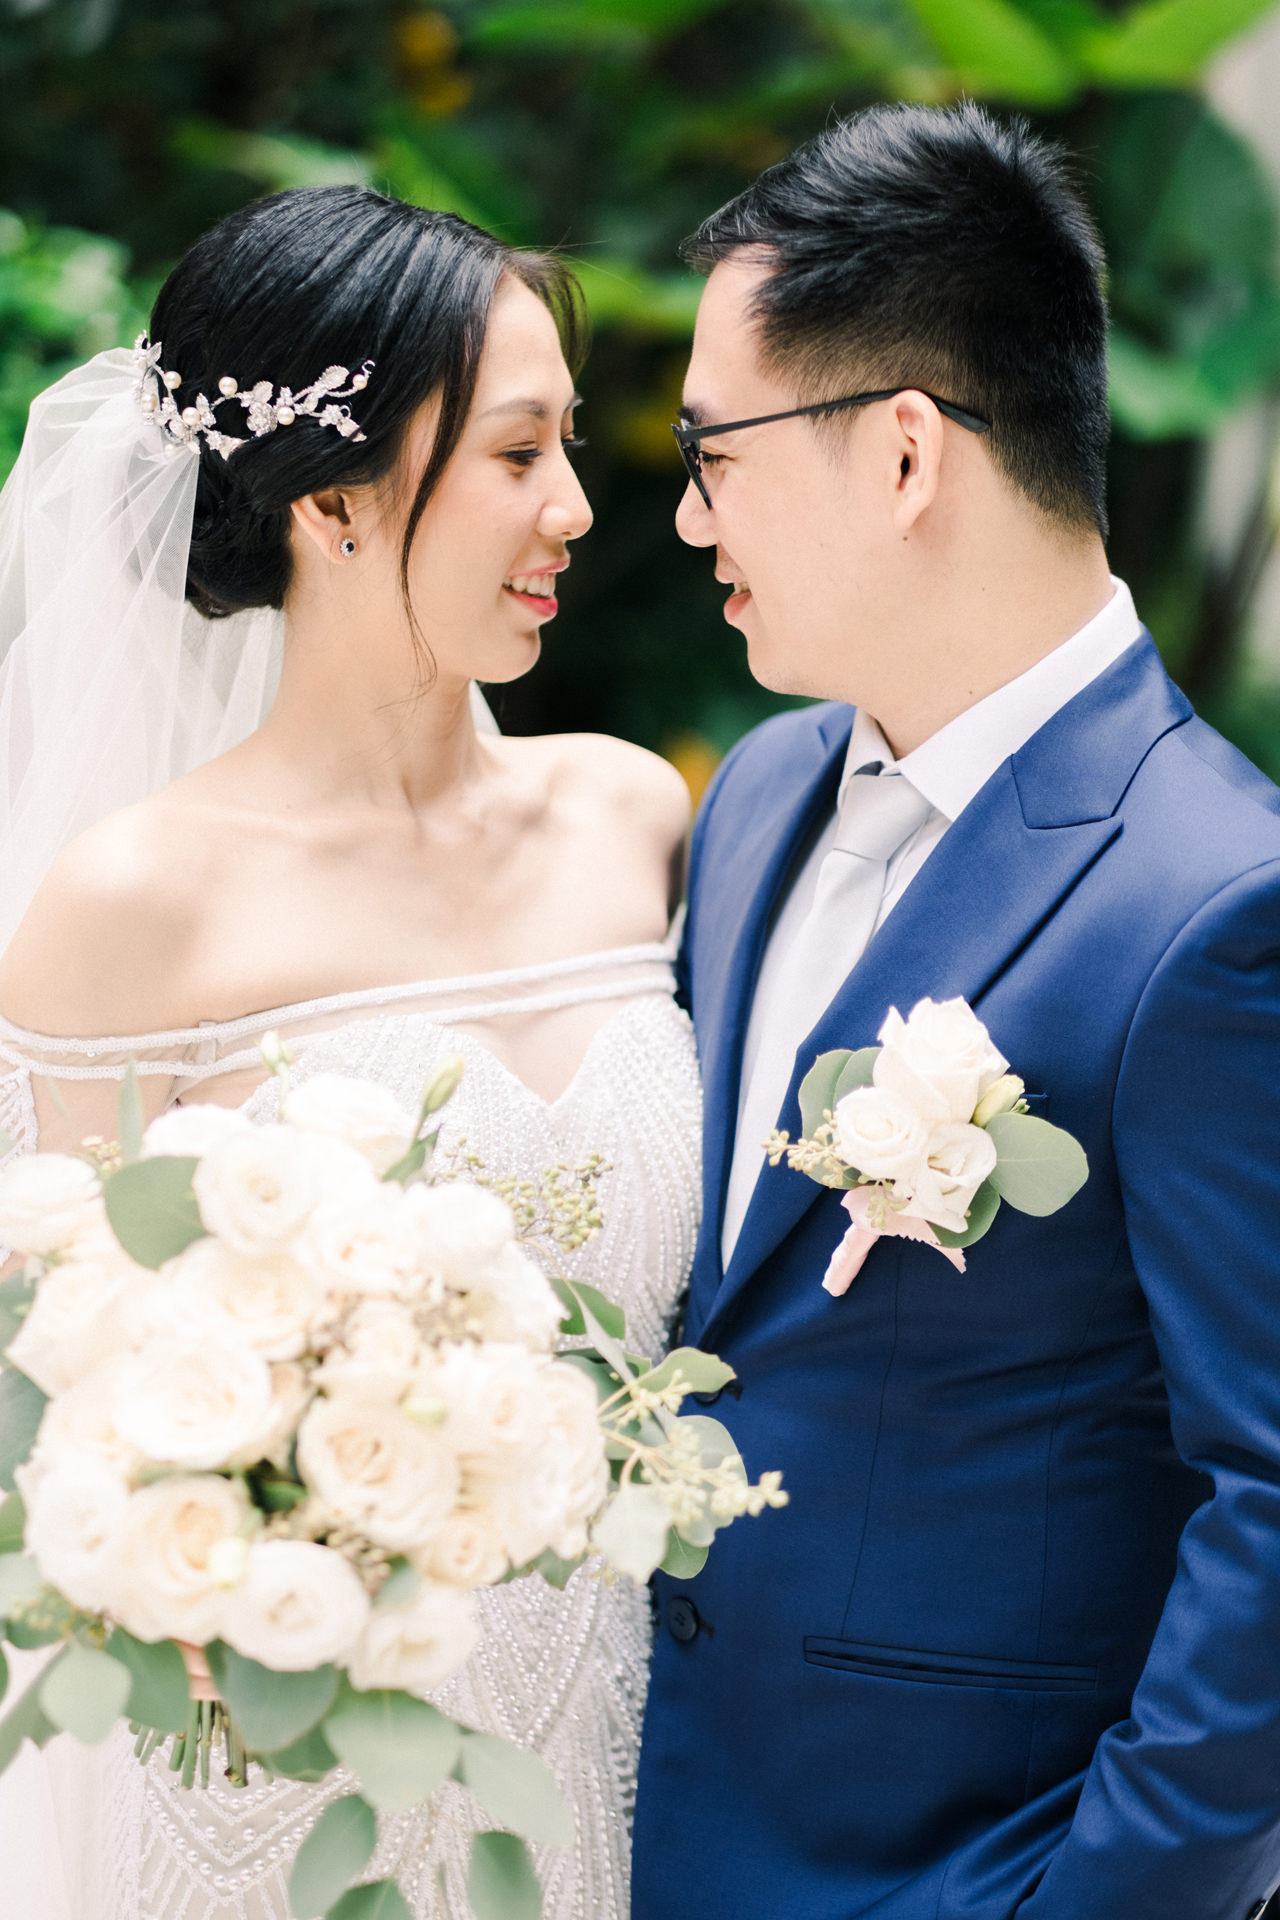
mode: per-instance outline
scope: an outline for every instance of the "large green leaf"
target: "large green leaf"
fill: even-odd
[[[461,1729],[435,1708],[399,1690],[382,1689],[361,1692],[346,1687],[325,1722],[325,1735],[340,1760],[356,1775],[367,1798],[382,1812],[404,1811],[422,1801],[452,1770],[460,1753]]]
[[[28,1460],[49,1398],[15,1366],[0,1367],[0,1490],[7,1492],[14,1489],[14,1471]]]
[[[253,1753],[269,1753],[290,1746],[322,1721],[333,1703],[338,1687],[338,1672],[332,1665],[305,1672],[277,1672],[241,1655],[221,1641],[205,1649],[217,1689],[245,1746]]]
[[[325,1920],[414,1920],[411,1911],[394,1881],[384,1879],[352,1888],[344,1894],[329,1909]]]
[[[542,1909],[541,1890],[523,1842],[512,1833],[484,1832],[474,1834],[467,1885],[468,1898],[476,1920],[540,1920]]]
[[[292,1780],[314,1783],[324,1780],[338,1764],[337,1758],[325,1737],[323,1727],[314,1727],[288,1746],[263,1755],[272,1772]]]
[[[166,1733],[179,1733],[186,1727],[189,1707],[189,1689],[186,1668],[178,1648],[172,1641],[143,1642],[118,1627],[107,1640],[107,1652],[128,1669],[132,1682],[127,1708],[131,1720]]]
[[[1092,75],[1113,85],[1152,86],[1184,84],[1195,79],[1209,59],[1221,48],[1269,12],[1275,0],[1149,0],[1084,38],[1077,49]]]
[[[40,1702],[40,1694],[56,1666],[67,1656],[65,1652],[56,1656],[31,1682],[0,1722],[0,1775],[5,1771],[20,1749],[25,1739],[29,1739],[40,1748],[58,1731],[44,1712]]]
[[[671,1351],[658,1366],[639,1376],[639,1382],[647,1391],[656,1392],[665,1388],[678,1372],[689,1391],[701,1393],[714,1393],[736,1378],[734,1370],[718,1357],[695,1348],[681,1347]]]
[[[696,1546],[684,1541],[674,1527],[669,1532],[667,1549],[661,1564],[662,1571],[673,1577],[685,1580],[695,1577],[705,1564],[709,1550],[708,1545]]]
[[[107,1653],[76,1641],[70,1644],[64,1657],[52,1662],[40,1688],[40,1705],[49,1722],[87,1745],[97,1745],[107,1738],[125,1710],[133,1682],[129,1669]]]
[[[0,1555],[21,1552],[24,1542],[26,1513],[24,1504],[20,1495],[14,1490],[0,1504]]]
[[[374,1809],[359,1794],[345,1794],[326,1807],[299,1849],[288,1882],[290,1907],[297,1920],[315,1920],[315,1916],[323,1915],[362,1872],[371,1857],[378,1836]]]
[[[488,1734],[464,1731],[458,1773],[487,1814],[533,1843],[560,1846],[572,1844],[575,1824],[552,1773],[539,1756],[504,1739]]]
[[[0,1283],[0,1356],[16,1337],[35,1296],[36,1284],[19,1270]]]
[[[963,1249],[973,1244],[984,1236],[992,1224],[1001,1204],[1000,1196],[989,1178],[979,1187],[969,1208],[967,1226],[959,1233],[935,1226],[934,1231],[943,1247]]]
[[[192,1177],[198,1162],[192,1157],[157,1156],[125,1166],[104,1181],[104,1197],[108,1219],[122,1247],[140,1265],[155,1270],[206,1234],[192,1187]]]
[[[1064,1206],[1086,1182],[1089,1170],[1085,1151],[1070,1134],[1034,1116],[1010,1112],[995,1117],[986,1128],[1000,1155],[989,1182],[1014,1208],[1037,1217],[1048,1216]]]
[[[1045,34],[1012,0],[905,0],[909,7],[967,89],[985,97],[1038,105],[1054,105],[1070,99],[1078,87],[1078,71],[1061,46]]]
[[[625,1339],[625,1316],[622,1310],[596,1289],[584,1283],[553,1275],[550,1281],[567,1311],[560,1330],[570,1337],[584,1335],[588,1330],[582,1311],[584,1304],[604,1332],[614,1340]]]
[[[872,1084],[875,1065],[882,1050],[879,1046],[861,1048],[850,1055],[838,1077],[834,1089],[833,1108],[849,1093]]]
[[[844,1069],[854,1056],[847,1049],[830,1051],[819,1056],[802,1080],[798,1091],[802,1132],[806,1138],[811,1138],[823,1121],[826,1114],[834,1109],[836,1085]]]

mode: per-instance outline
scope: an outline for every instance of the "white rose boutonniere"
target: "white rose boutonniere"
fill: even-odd
[[[966,1269],[963,1250],[987,1233],[1003,1201],[1025,1213],[1044,1217],[1064,1207],[1089,1176],[1086,1155],[1071,1135],[1028,1113],[1023,1086],[968,1003],[957,997],[942,1003],[922,999],[906,1020],[892,1007],[879,1031],[880,1046],[820,1056],[801,1085],[802,1135],[794,1144],[784,1131],[765,1144],[771,1165],[782,1160],[821,1184],[845,1190],[843,1204],[851,1222],[827,1269],[822,1285],[834,1295],[846,1292],[877,1240],[887,1235],[914,1239],[940,1250],[960,1273]]]

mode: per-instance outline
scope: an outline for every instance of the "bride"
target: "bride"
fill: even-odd
[[[148,344],[99,356],[37,401],[21,460],[0,502],[0,945],[0,1125],[24,1150],[114,1137],[117,1084],[136,1059],[148,1118],[177,1102],[218,1101],[264,1119],[272,1102],[258,1043],[274,1029],[291,1050],[296,1081],[326,1070],[373,1077],[410,1101],[446,1055],[466,1061],[448,1127],[485,1161],[520,1175],[597,1150],[613,1164],[603,1186],[605,1229],[567,1264],[624,1305],[634,1345],[658,1350],[691,1257],[697,1210],[697,1074],[689,1023],[674,1002],[670,920],[689,805],[680,777],[642,749],[595,735],[508,740],[492,730],[472,685],[510,681],[533,667],[570,547],[592,518],[570,462],[578,318],[572,281],[553,259],[516,252],[459,219],[340,186],[278,194],[226,219],[188,253],[158,295]],[[286,1871],[326,1792],[286,1782],[182,1794],[160,1756],[143,1770],[122,1738],[87,1754],[61,1739],[0,1782],[0,1826],[20,1819],[33,1895],[16,1919],[142,1920],[286,1920]],[[626,1916],[630,1811],[648,1655],[648,1595],[580,1571],[561,1594],[536,1577],[482,1593],[479,1651],[435,1697],[458,1717],[531,1746],[552,1766],[576,1816],[576,1845],[537,1857],[548,1920]],[[475,1805],[451,1786],[425,1812],[384,1821],[373,1871],[397,1874],[415,1916],[466,1917],[465,1868]]]

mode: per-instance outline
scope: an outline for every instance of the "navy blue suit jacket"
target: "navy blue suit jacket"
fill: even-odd
[[[965,995],[1043,1113],[1084,1143],[1091,1177],[1067,1209],[1044,1221],[1004,1208],[959,1277],[934,1251],[898,1239],[879,1242],[847,1296],[833,1300],[819,1283],[846,1221],[836,1195],[783,1167],[763,1173],[726,1274],[718,1254],[744,1033],[770,912],[794,857],[835,797],[852,715],[824,705],[775,718],[743,741],[721,769],[696,830],[683,969],[706,1083],[705,1211],[685,1334],[738,1369],[742,1394],[718,1404],[752,1471],[781,1467],[792,1504],[722,1533],[696,1580],[657,1579],[660,1622],[638,1793],[633,1920],[1244,1920],[1280,1877],[1280,794],[1191,712],[1145,635],[1003,765],[948,830],[802,1047],[779,1123],[798,1132],[797,1084],[820,1050],[873,1044],[888,1007]]]

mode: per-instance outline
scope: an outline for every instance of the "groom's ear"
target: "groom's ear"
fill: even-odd
[[[945,448],[944,421],[935,404],[922,392],[907,390],[893,397],[888,412],[889,447],[886,452],[894,464],[892,479],[892,522],[896,531],[904,540],[937,497],[940,484]]]

